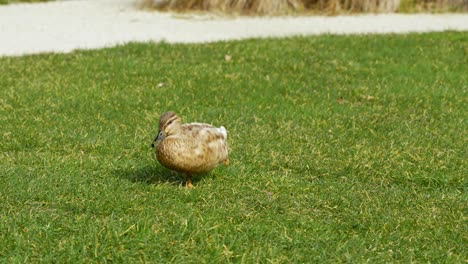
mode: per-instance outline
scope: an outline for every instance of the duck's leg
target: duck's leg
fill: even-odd
[[[229,159],[226,159],[224,162],[225,165],[228,166],[229,166],[230,162]]]
[[[186,188],[190,189],[193,188],[192,182],[191,179],[191,175],[187,173],[186,176]]]

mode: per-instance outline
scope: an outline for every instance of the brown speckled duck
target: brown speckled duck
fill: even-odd
[[[218,128],[209,124],[199,123],[195,123],[181,124],[181,119],[174,112],[170,111],[161,115],[159,122],[159,131],[151,146],[156,148],[156,152],[157,158],[161,165],[171,170],[186,174],[186,188],[192,188],[191,175],[210,171],[222,163],[229,166],[227,135],[226,129],[222,126]]]

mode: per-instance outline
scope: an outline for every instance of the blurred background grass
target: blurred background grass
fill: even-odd
[[[369,12],[464,12],[468,11],[468,0],[362,0],[253,0],[249,1],[245,0],[141,0],[144,7],[153,8],[160,10],[183,11],[212,11],[235,14],[254,15],[273,15],[303,13],[322,14],[339,14]]]
[[[196,11],[194,12],[206,11],[245,15],[274,15],[297,14],[324,14],[331,15],[361,13],[379,13],[398,12],[402,13],[431,12],[439,13],[446,12],[468,12],[468,0],[136,0],[137,5],[149,9],[169,11],[185,12]],[[0,0],[0,4],[49,2],[51,0]]]

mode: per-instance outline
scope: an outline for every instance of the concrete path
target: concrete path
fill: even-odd
[[[260,37],[278,37],[295,35],[336,34],[397,33],[439,31],[449,30],[468,31],[468,14],[454,14],[432,15],[428,14],[406,15],[393,14],[371,15],[341,16],[332,17],[324,16],[259,18],[239,17],[222,17],[211,15],[184,15],[144,11],[137,8],[134,0],[71,0],[32,4],[17,4],[0,6],[0,56],[13,56],[45,52],[69,52],[76,49],[92,49],[112,46],[132,41],[157,41],[193,43]]]

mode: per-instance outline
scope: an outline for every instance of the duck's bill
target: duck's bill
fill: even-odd
[[[157,136],[156,136],[151,145],[152,149],[153,148],[155,147],[155,143],[158,139],[160,134],[160,132],[158,132]]]
[[[165,138],[165,134],[161,131],[159,131],[157,135],[151,145],[151,147],[155,148],[153,147],[157,146],[157,144]]]

